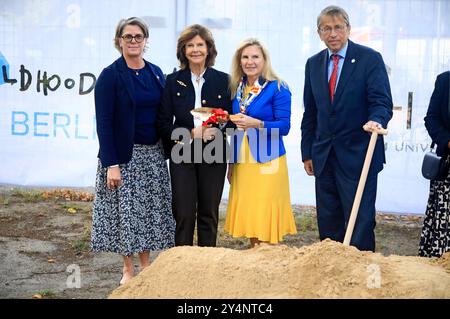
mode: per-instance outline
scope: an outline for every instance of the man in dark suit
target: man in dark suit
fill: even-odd
[[[351,27],[347,13],[341,8],[336,6],[329,6],[320,13],[317,19],[318,34],[328,48],[308,59],[305,69],[304,102],[304,112],[301,126],[302,132],[301,151],[306,174],[316,176],[316,196],[318,225],[321,240],[328,238],[337,241],[343,241],[370,137],[362,128],[365,123],[371,129],[386,127],[392,116],[392,100],[389,81],[383,59],[379,53],[369,48],[354,43],[348,39]],[[351,242],[357,249],[375,251],[375,204],[378,172],[382,170],[385,159],[383,138],[379,137],[377,141]]]

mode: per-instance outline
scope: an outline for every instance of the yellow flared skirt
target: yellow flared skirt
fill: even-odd
[[[289,181],[286,156],[284,155],[266,163],[257,163],[252,156],[248,145],[247,136],[244,136],[240,151],[240,160],[233,167],[225,225],[224,230],[234,237],[256,238],[261,241],[272,243],[277,243],[282,240],[285,234],[295,234],[297,231],[290,201]]]

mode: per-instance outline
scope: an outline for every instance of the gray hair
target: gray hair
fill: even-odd
[[[122,53],[122,51],[119,44],[119,40],[123,34],[122,35],[124,28],[128,25],[134,25],[140,27],[143,33],[145,39],[149,37],[149,29],[146,23],[143,19],[136,17],[131,17],[127,19],[121,19],[118,24],[116,28],[115,36],[114,41],[115,48],[121,53]]]
[[[321,21],[324,16],[329,16],[342,18],[348,27],[349,25],[350,27],[349,17],[346,11],[342,8],[337,6],[332,5],[323,9],[320,13],[317,18],[317,28],[321,27],[320,26]]]

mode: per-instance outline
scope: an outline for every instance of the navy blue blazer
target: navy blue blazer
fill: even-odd
[[[191,72],[189,68],[185,68],[168,75],[166,81],[166,85],[163,95],[162,102],[157,114],[157,129],[163,140],[165,148],[166,157],[170,156],[171,149],[175,143],[171,138],[172,131],[177,128],[185,128],[191,131],[194,127],[194,119],[190,112],[195,106],[195,92],[191,77]],[[207,68],[203,76],[205,81],[202,87],[201,96],[201,102],[203,107],[210,107],[221,108],[231,114],[231,97],[229,87],[229,75],[213,68]],[[224,133],[224,140],[226,138]]]
[[[386,127],[392,116],[392,100],[389,80],[382,57],[379,53],[367,47],[356,44],[349,40],[347,52],[332,105],[330,101],[327,76],[329,56],[326,49],[308,59],[305,69],[304,102],[305,109],[301,125],[302,133],[301,149],[303,162],[312,158],[315,176],[319,176],[323,169],[331,149],[333,148],[340,166],[349,177],[356,179],[360,176],[370,137],[370,135],[361,128],[369,120],[375,121]],[[369,174],[375,174],[382,170],[385,159],[384,144],[383,139],[380,135],[375,148]]]
[[[97,80],[94,91],[97,129],[97,133],[100,145],[98,156],[103,167],[107,167],[112,165],[128,163],[131,159],[134,142],[135,118],[135,112],[134,87],[132,79],[125,60],[122,56],[102,71]],[[145,64],[150,67],[150,69],[160,86],[161,94],[164,88],[165,80],[164,75],[159,67],[145,60]]]
[[[449,98],[449,90],[450,72],[445,72],[438,75],[435,83],[435,87],[431,97],[426,116],[424,119],[426,128],[433,142],[438,146],[436,151],[439,156],[444,156],[450,153],[450,149],[448,148],[448,144],[450,141],[450,121]]]

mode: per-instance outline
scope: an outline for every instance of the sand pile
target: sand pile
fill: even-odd
[[[263,245],[250,250],[235,250],[223,248],[177,247],[161,253],[151,266],[125,285],[113,291],[109,298],[450,298],[450,252],[438,259],[393,256],[385,257],[378,253],[362,252],[353,247],[348,247],[336,242],[327,240],[316,244],[300,248],[292,248],[281,245],[277,246]]]

